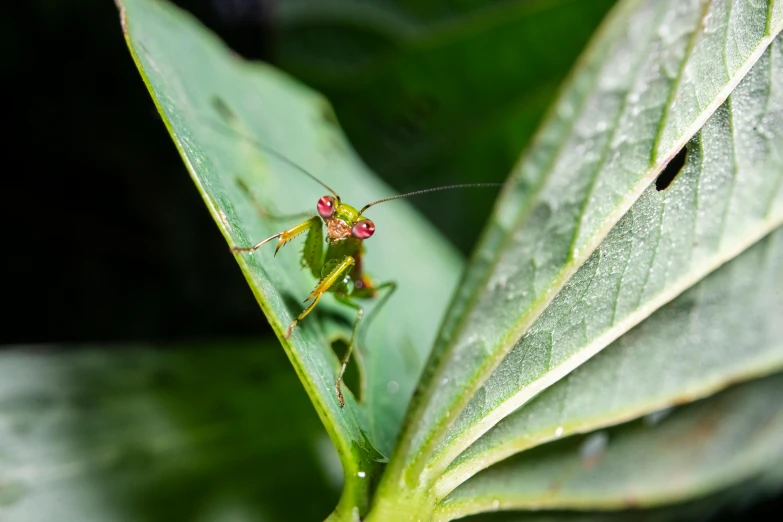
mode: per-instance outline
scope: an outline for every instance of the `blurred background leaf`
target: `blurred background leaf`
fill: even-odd
[[[337,455],[307,397],[275,340],[268,348],[253,340],[233,343],[162,345],[94,345],[9,347],[0,354],[0,520],[34,522],[61,520],[96,522],[187,520],[197,522],[236,520],[323,520],[335,506],[342,484],[342,472]],[[307,502],[302,502],[302,492],[307,491]]]

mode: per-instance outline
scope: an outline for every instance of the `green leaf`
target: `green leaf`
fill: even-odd
[[[372,176],[352,152],[335,124],[330,107],[321,97],[269,67],[243,62],[191,17],[168,3],[150,0],[121,0],[122,20],[130,50],[168,128],[213,217],[231,245],[250,245],[297,222],[286,223],[259,216],[257,206],[285,214],[311,209],[325,190],[279,157],[298,163],[338,190],[345,201],[357,206],[392,193]],[[347,392],[345,409],[339,407],[334,388],[339,362],[330,345],[337,330],[347,338],[353,319],[351,311],[327,298],[296,328],[290,341],[283,338],[286,327],[302,308],[302,301],[317,282],[300,264],[297,246],[285,246],[275,258],[273,245],[236,258],[300,378],[341,457],[347,479],[343,514],[363,505],[376,463],[389,454],[410,396],[430,348],[439,321],[462,265],[456,254],[405,201],[374,207],[371,212],[378,231],[368,243],[365,265],[376,281],[397,280],[399,289],[365,330],[366,340],[358,347],[365,371],[366,395],[361,405]],[[232,112],[231,127],[263,144],[260,149],[226,127],[217,106]]]
[[[550,306],[555,319],[561,319],[563,341],[552,352],[544,326],[536,321],[564,287],[579,288],[578,271],[635,201],[645,204],[644,192],[662,169],[705,123],[761,56],[780,29],[776,5],[721,1],[627,0],[617,5],[584,55],[579,66],[538,135],[530,152],[512,176],[514,183],[506,189],[485,232],[454,305],[447,317],[414,401],[396,453],[381,485],[381,495],[405,497],[405,489],[427,490],[456,455],[514,408],[563,376],[675,295],[774,227],[781,220],[779,198],[758,215],[758,207],[745,208],[735,230],[733,207],[694,211],[694,198],[681,211],[711,225],[716,219],[729,221],[726,244],[708,237],[696,250],[698,267],[673,249],[690,235],[687,228],[658,236],[661,254],[639,245],[640,253],[648,257],[628,266],[648,272],[659,260],[678,262],[687,275],[672,273],[672,280],[665,279],[666,265],[653,267],[650,283],[655,299],[647,295],[647,285],[634,282],[620,312],[633,319],[600,339],[614,312],[604,309],[592,325],[585,322],[574,308],[600,294],[616,295],[618,279],[604,276],[590,294],[563,294],[561,307]],[[737,160],[736,179],[751,178],[748,186],[733,192],[731,205],[746,199],[747,191],[764,187],[769,173],[780,174],[778,127],[770,126],[746,139],[767,140],[763,149],[743,150],[744,143],[701,141],[706,155],[710,146],[723,147],[723,157],[734,148],[750,161]],[[521,342],[533,342],[544,351],[531,351],[523,367],[515,366],[512,374],[496,373],[497,383],[505,390],[481,388],[524,334],[537,325],[543,334],[526,336]],[[482,406],[486,397],[499,396],[512,387],[516,402],[490,416],[478,415],[473,398]],[[600,265],[624,266],[626,251],[607,250],[596,253]],[[747,99],[755,113],[743,117],[746,124],[759,111],[758,95],[780,93],[769,87]],[[769,63],[774,86],[778,76],[778,50]],[[729,116],[735,117],[736,108],[729,103]],[[738,238],[741,229],[750,237]],[[576,311],[576,324],[568,317]],[[763,155],[758,165],[755,153]],[[641,206],[633,210],[644,215]]]
[[[480,470],[516,453],[549,441],[576,433],[583,433],[649,414],[648,419],[660,419],[673,406],[706,396],[735,382],[779,370],[783,365],[783,325],[779,319],[783,314],[783,227],[779,229],[681,295],[518,411],[505,418],[461,455],[437,483],[438,498],[442,498],[461,482]]]
[[[644,509],[633,508],[617,511],[576,511],[572,510],[540,511],[503,511],[479,514],[469,518],[470,522],[675,522],[706,522],[732,516],[732,512],[738,514],[751,505],[778,495],[783,487],[783,465],[772,465],[755,476],[737,485],[697,499],[671,505]]]
[[[225,344],[155,347],[146,345],[61,347],[37,346],[5,348],[0,354],[0,519],[6,522],[49,522],[53,520],[96,522],[198,520],[323,520],[337,500],[342,479],[339,459],[278,346],[247,342]],[[301,490],[306,490],[308,502],[301,502]]]
[[[778,467],[783,460],[783,408],[770,404],[769,397],[779,397],[783,391],[783,374],[776,375],[736,386],[713,397],[680,408],[658,424],[652,425],[641,420],[609,430],[556,442],[513,458],[481,473],[452,493],[439,508],[437,520],[449,520],[473,513],[503,509],[617,509],[654,506],[695,497]]]
[[[455,2],[419,0],[415,2],[335,0],[313,2],[288,0],[271,14],[281,26],[275,45],[279,65],[329,98],[352,145],[378,173],[402,189],[433,186],[473,181],[499,180],[507,176],[571,66],[614,0],[475,0]],[[436,196],[412,201],[457,245],[468,251],[485,222],[475,217],[488,215],[496,192],[479,190],[448,193],[447,205],[438,205]]]
[[[770,460],[770,465],[756,475],[741,483],[708,495],[681,503],[642,509],[634,507],[615,511],[577,510],[501,511],[484,513],[469,517],[470,522],[675,522],[707,522],[716,520],[737,518],[739,514],[749,515],[754,512],[742,513],[752,505],[778,496],[783,488],[783,467]]]
[[[783,40],[780,36],[688,146],[686,163],[671,185],[664,192],[651,185],[562,290],[489,378],[449,433],[442,459],[451,459],[492,425],[601,349],[719,265],[733,257],[783,221],[783,137],[778,129],[783,129]],[[713,336],[672,356],[693,363],[712,342]],[[644,368],[644,374],[668,375],[670,359],[662,356]],[[714,381],[733,381],[744,369],[726,364]],[[729,342],[722,356],[737,363],[748,354]],[[577,387],[572,391],[586,401],[596,401],[596,397]],[[783,346],[773,343],[770,339],[773,361],[782,356]],[[690,388],[686,372],[672,387]],[[728,337],[735,333],[722,328],[712,334]],[[659,346],[659,341],[652,335],[648,344]],[[638,381],[636,393],[644,393]],[[639,380],[639,372],[628,376]]]

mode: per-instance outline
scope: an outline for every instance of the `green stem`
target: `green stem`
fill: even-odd
[[[359,446],[354,446],[351,459],[344,459],[343,463],[344,469],[344,487],[338,504],[326,520],[330,522],[359,522],[364,520],[370,508],[370,503],[374,488],[385,467]]]
[[[430,522],[433,518],[436,505],[436,500],[433,496],[426,492],[399,488],[394,490],[388,487],[384,487],[378,490],[369,513],[363,522],[406,522],[410,521],[421,522]]]

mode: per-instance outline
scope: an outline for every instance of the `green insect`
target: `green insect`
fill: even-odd
[[[271,236],[252,246],[231,248],[233,252],[252,252],[274,239],[278,239],[275,254],[286,244],[299,235],[307,233],[302,254],[302,263],[319,282],[305,300],[306,307],[287,328],[285,338],[289,338],[293,330],[315,307],[325,293],[332,292],[338,301],[355,310],[356,316],[350,339],[336,380],[335,387],[340,407],[344,407],[344,399],[341,389],[341,383],[355,344],[358,330],[364,314],[364,309],[357,300],[376,298],[381,290],[387,290],[386,299],[396,290],[396,283],[392,281],[376,284],[365,272],[363,262],[364,242],[375,233],[375,224],[364,216],[364,212],[372,206],[393,200],[436,191],[470,187],[500,187],[501,183],[460,184],[426,189],[389,197],[369,203],[359,210],[343,202],[337,192],[305,169],[284,156],[252,140],[256,146],[284,161],[326,188],[333,195],[325,195],[318,200],[316,207],[317,214],[299,224]],[[326,228],[325,249],[323,231],[324,224]]]

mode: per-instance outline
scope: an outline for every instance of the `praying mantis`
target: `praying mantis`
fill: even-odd
[[[387,291],[386,298],[390,297],[398,285],[392,281],[376,283],[366,273],[364,265],[364,242],[375,233],[375,223],[363,215],[365,211],[376,205],[390,201],[437,191],[474,187],[501,187],[503,183],[481,183],[459,184],[430,188],[392,196],[368,203],[359,209],[342,201],[338,193],[317,177],[288,158],[247,137],[242,136],[257,147],[272,154],[325,188],[331,194],[322,196],[316,203],[316,214],[301,223],[277,233],[251,246],[232,247],[232,253],[251,253],[277,238],[276,254],[285,245],[298,236],[306,234],[301,256],[303,266],[319,281],[304,301],[307,306],[287,327],[284,338],[289,339],[295,327],[312,311],[327,291],[333,293],[337,301],[353,309],[356,314],[352,331],[335,383],[335,389],[340,408],[344,407],[345,401],[340,387],[356,341],[358,329],[365,314],[363,306],[359,303],[359,299],[376,299],[381,291]],[[324,239],[324,225],[327,230]]]

